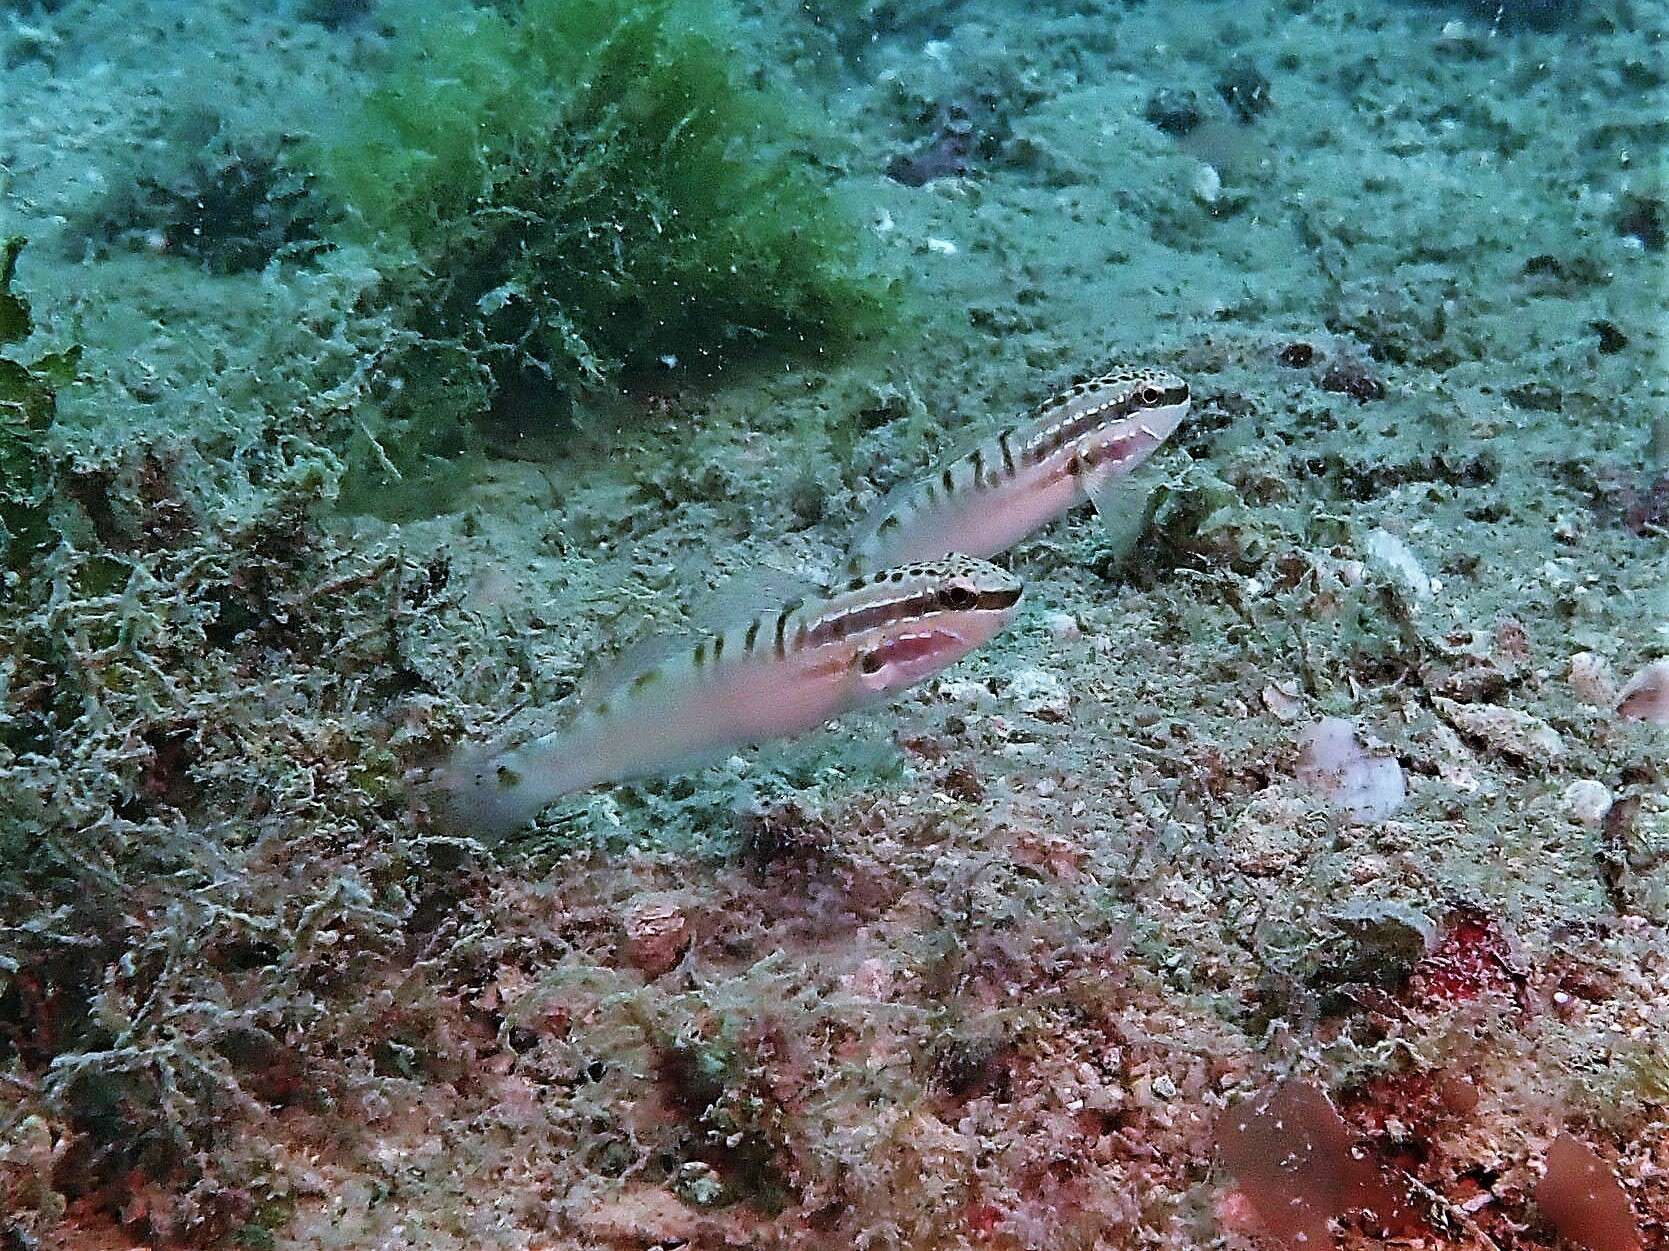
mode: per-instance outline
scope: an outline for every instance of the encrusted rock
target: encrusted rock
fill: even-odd
[[[1059,612],[1048,614],[1045,618],[1045,624],[1052,638],[1058,641],[1075,641],[1083,637],[1082,627],[1076,617],[1068,613]]]
[[[1434,697],[1434,704],[1443,717],[1461,733],[1481,742],[1493,752],[1530,764],[1550,765],[1564,754],[1562,738],[1543,720],[1529,713],[1497,705],[1462,704],[1442,697]]]
[[[1343,942],[1328,955],[1333,978],[1339,981],[1351,980],[1389,986],[1400,980],[1414,965],[1437,945],[1438,927],[1432,919],[1412,906],[1393,899],[1353,899],[1343,903],[1329,913],[1329,919],[1338,930]]]
[[[1434,721],[1430,726],[1429,738],[1433,748],[1438,776],[1445,783],[1465,793],[1474,793],[1483,788],[1475,769],[1476,758],[1461,741],[1459,736],[1449,725]]]
[[[626,940],[626,954],[632,965],[651,978],[657,977],[671,969],[679,960],[690,939],[688,920],[679,904],[667,896],[641,898],[631,905],[622,922]]]
[[[1216,86],[1219,95],[1242,123],[1249,123],[1269,108],[1271,101],[1269,80],[1247,56],[1237,56],[1230,62]]]
[[[1156,91],[1148,100],[1144,112],[1145,119],[1164,132],[1174,136],[1186,135],[1198,127],[1203,119],[1197,95],[1192,90],[1164,87]]]

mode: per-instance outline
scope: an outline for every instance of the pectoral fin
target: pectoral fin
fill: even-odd
[[[1118,559],[1123,560],[1133,551],[1151,517],[1153,495],[1161,483],[1162,475],[1145,463],[1123,472],[1109,472],[1085,484],[1088,497]]]

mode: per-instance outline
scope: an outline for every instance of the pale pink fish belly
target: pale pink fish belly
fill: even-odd
[[[882,545],[871,559],[882,565],[934,559],[953,551],[983,559],[999,554],[1087,498],[1070,475],[1058,472],[1052,482],[1047,475],[1057,468],[1051,460],[1025,468],[1001,488],[972,493],[940,507]]]
[[[695,677],[681,681],[658,698],[634,700],[620,713],[587,716],[581,724],[544,736],[495,758],[493,766],[511,769],[519,778],[513,787],[496,787],[482,799],[496,810],[481,813],[487,825],[512,828],[528,821],[557,797],[596,786],[677,771],[750,744],[805,733],[867,701],[848,669],[819,672],[807,665],[760,659],[711,678]]]

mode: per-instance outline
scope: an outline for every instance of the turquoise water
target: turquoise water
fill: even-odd
[[[0,1246],[1041,1248],[1341,1246],[1651,1247],[1665,1237],[1669,643],[1664,4],[1654,2],[898,3],[12,0],[0,16],[0,540]]]

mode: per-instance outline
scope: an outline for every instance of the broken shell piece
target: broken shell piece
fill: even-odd
[[[1378,823],[1393,814],[1406,799],[1406,782],[1399,762],[1389,754],[1370,754],[1359,740],[1355,724],[1343,718],[1326,718],[1304,732],[1297,778],[1336,810],[1361,823]]]
[[[1568,680],[1573,692],[1582,703],[1593,707],[1610,708],[1616,706],[1618,691],[1610,663],[1600,654],[1584,651],[1571,656],[1568,668]]]
[[[1531,764],[1550,764],[1563,755],[1563,739],[1545,721],[1526,712],[1496,705],[1464,704],[1442,697],[1434,697],[1434,705],[1447,721],[1463,734],[1478,740],[1495,752]]]
[[[1619,714],[1625,718],[1645,720],[1655,724],[1669,724],[1669,660],[1659,660],[1641,668],[1623,687],[1616,706]]]
[[[1282,722],[1292,722],[1303,708],[1303,702],[1298,692],[1293,684],[1268,683],[1262,690],[1261,698],[1264,705],[1272,715]]]

